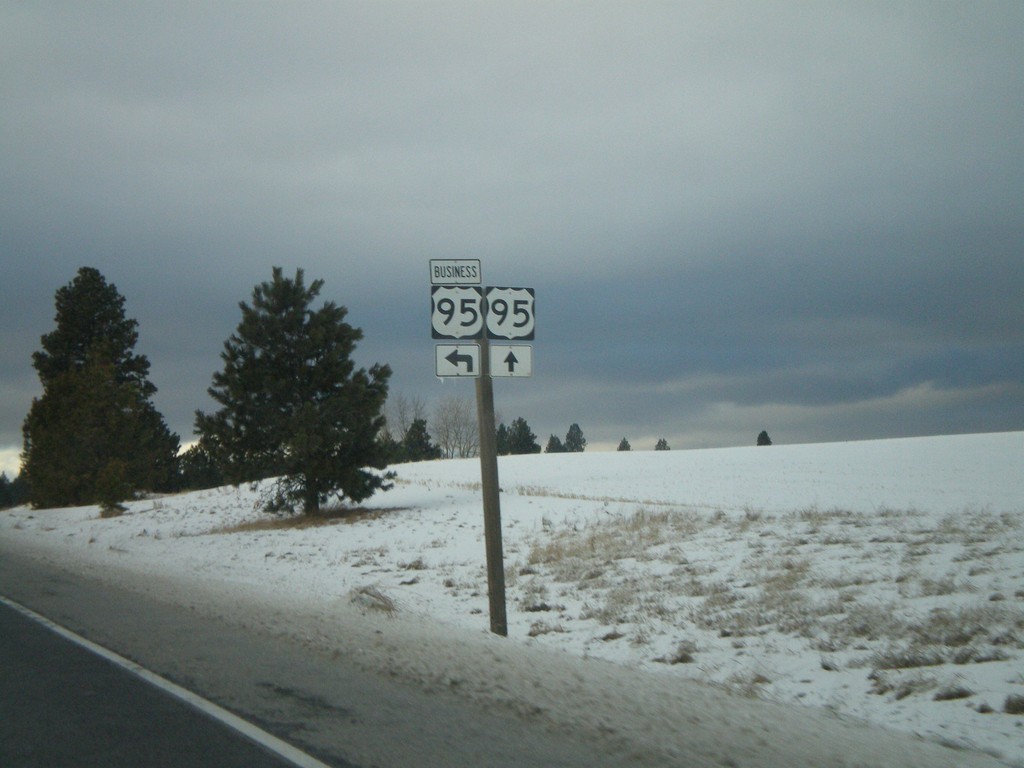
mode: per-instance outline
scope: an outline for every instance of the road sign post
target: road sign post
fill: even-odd
[[[492,380],[488,368],[488,341],[485,336],[481,341],[481,358],[484,368],[476,383],[482,489],[490,623],[491,632],[503,636],[508,635],[500,506],[500,495],[497,460],[496,431]]]
[[[493,377],[532,377],[532,346],[527,344],[490,343],[491,339],[504,341],[533,340],[535,323],[534,292],[533,288],[479,287],[481,280],[480,261],[470,259],[430,260],[431,292],[431,331],[433,339],[449,339],[460,343],[435,344],[435,372],[438,377],[475,377],[476,387],[486,557],[491,632],[507,637],[507,619],[493,390]]]

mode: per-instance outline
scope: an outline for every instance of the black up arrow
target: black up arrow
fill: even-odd
[[[459,354],[458,348],[444,358],[456,368],[460,367],[460,363],[465,363],[468,373],[473,373],[473,359],[471,355],[467,355]]]
[[[508,371],[511,375],[515,370],[515,366],[519,361],[511,350],[506,357],[503,362],[507,363]]]

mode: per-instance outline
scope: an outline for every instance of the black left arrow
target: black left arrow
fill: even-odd
[[[455,367],[459,367],[460,363],[465,363],[468,373],[473,373],[473,356],[466,354],[460,354],[457,348],[444,358]]]
[[[509,373],[514,373],[515,369],[515,365],[519,362],[517,358],[511,350],[506,357],[503,362],[506,363]]]

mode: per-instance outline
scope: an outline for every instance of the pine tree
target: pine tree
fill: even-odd
[[[28,490],[23,473],[19,473],[14,480],[10,480],[5,473],[0,473],[0,509],[18,506],[25,503],[29,500]]]
[[[127,467],[123,461],[115,459],[107,463],[103,469],[99,472],[96,481],[96,494],[101,510],[101,517],[105,518],[118,516],[127,510],[121,502],[132,492],[127,480]]]
[[[660,438],[657,442],[655,449],[657,451],[666,451],[671,450],[669,446],[666,439]]]
[[[6,472],[0,472],[0,509],[5,509],[14,506],[14,495],[11,481],[8,478]]]
[[[90,267],[81,267],[73,281],[55,292],[56,329],[41,339],[43,349],[33,353],[33,363],[44,389],[57,377],[69,371],[83,369],[90,360],[104,359],[113,364],[117,384],[133,383],[143,397],[150,398],[157,390],[147,379],[150,365],[145,355],[136,355],[133,350],[138,340],[138,321],[126,317],[124,310],[125,299],[113,284],[108,283],[99,271]]]
[[[509,429],[504,423],[500,423],[496,430],[496,451],[498,455],[509,455],[511,451],[510,444],[510,434]]]
[[[617,451],[631,451],[631,446],[627,439],[623,437],[618,446]]]
[[[584,452],[587,442],[583,435],[582,431],[578,424],[573,423],[568,430],[565,440],[564,445],[567,452]]]
[[[387,364],[356,370],[351,356],[363,332],[344,321],[348,309],[327,301],[317,310],[311,308],[324,283],[318,279],[306,288],[303,269],[297,270],[294,279],[284,278],[280,267],[274,267],[272,281],[259,284],[253,289],[252,304],[240,303],[242,318],[235,333],[224,343],[222,371],[213,374],[213,386],[207,391],[222,408],[212,414],[196,413],[196,431],[207,444],[229,482],[236,483],[278,476],[274,506],[291,508],[299,502],[306,514],[316,514],[329,496],[338,495],[358,502],[389,486],[390,473],[382,475],[369,470],[386,468],[388,456],[385,446],[377,439],[384,424],[383,412],[391,371]]]
[[[545,452],[548,453],[562,453],[566,452],[566,448],[560,439],[556,436],[551,434]]]
[[[73,281],[56,292],[56,330],[42,337],[43,349],[32,356],[43,386],[43,396],[34,400],[23,426],[22,464],[35,507],[89,504],[99,500],[98,480],[113,465],[123,467],[120,484],[105,484],[104,497],[117,493],[126,498],[138,490],[169,490],[174,482],[179,438],[171,433],[150,399],[157,389],[147,378],[149,361],[132,351],[137,339],[137,322],[124,316],[124,297],[93,268],[81,268]]]
[[[432,443],[427,428],[427,420],[420,418],[415,418],[409,427],[402,442],[402,453],[404,460],[412,462],[439,459],[442,453],[440,447]]]
[[[100,500],[99,478],[111,462],[123,465],[122,501],[138,490],[169,490],[174,477],[178,438],[169,432],[158,413],[132,384],[118,384],[113,364],[101,359],[89,363],[80,370],[70,370],[54,378],[39,399],[35,400],[23,427],[24,441],[23,466],[31,484],[33,505],[39,507],[92,504]],[[110,485],[104,494],[109,497]]]
[[[540,453],[541,447],[536,441],[536,436],[530,429],[528,424],[524,418],[520,417],[513,421],[508,430],[508,443],[509,453],[513,455]]]
[[[766,430],[760,432],[757,438],[757,446],[771,446],[772,442]]]
[[[182,490],[200,490],[219,487],[225,484],[226,480],[216,461],[204,441],[200,440],[183,453],[179,460],[179,485]]]

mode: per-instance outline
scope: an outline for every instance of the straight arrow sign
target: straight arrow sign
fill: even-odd
[[[532,377],[532,345],[514,344],[513,345],[492,343],[489,348],[489,369],[491,377]]]
[[[503,362],[507,364],[507,369],[510,375],[514,375],[516,363],[518,363],[518,358],[516,358],[514,352],[510,351],[506,357],[504,358]]]

